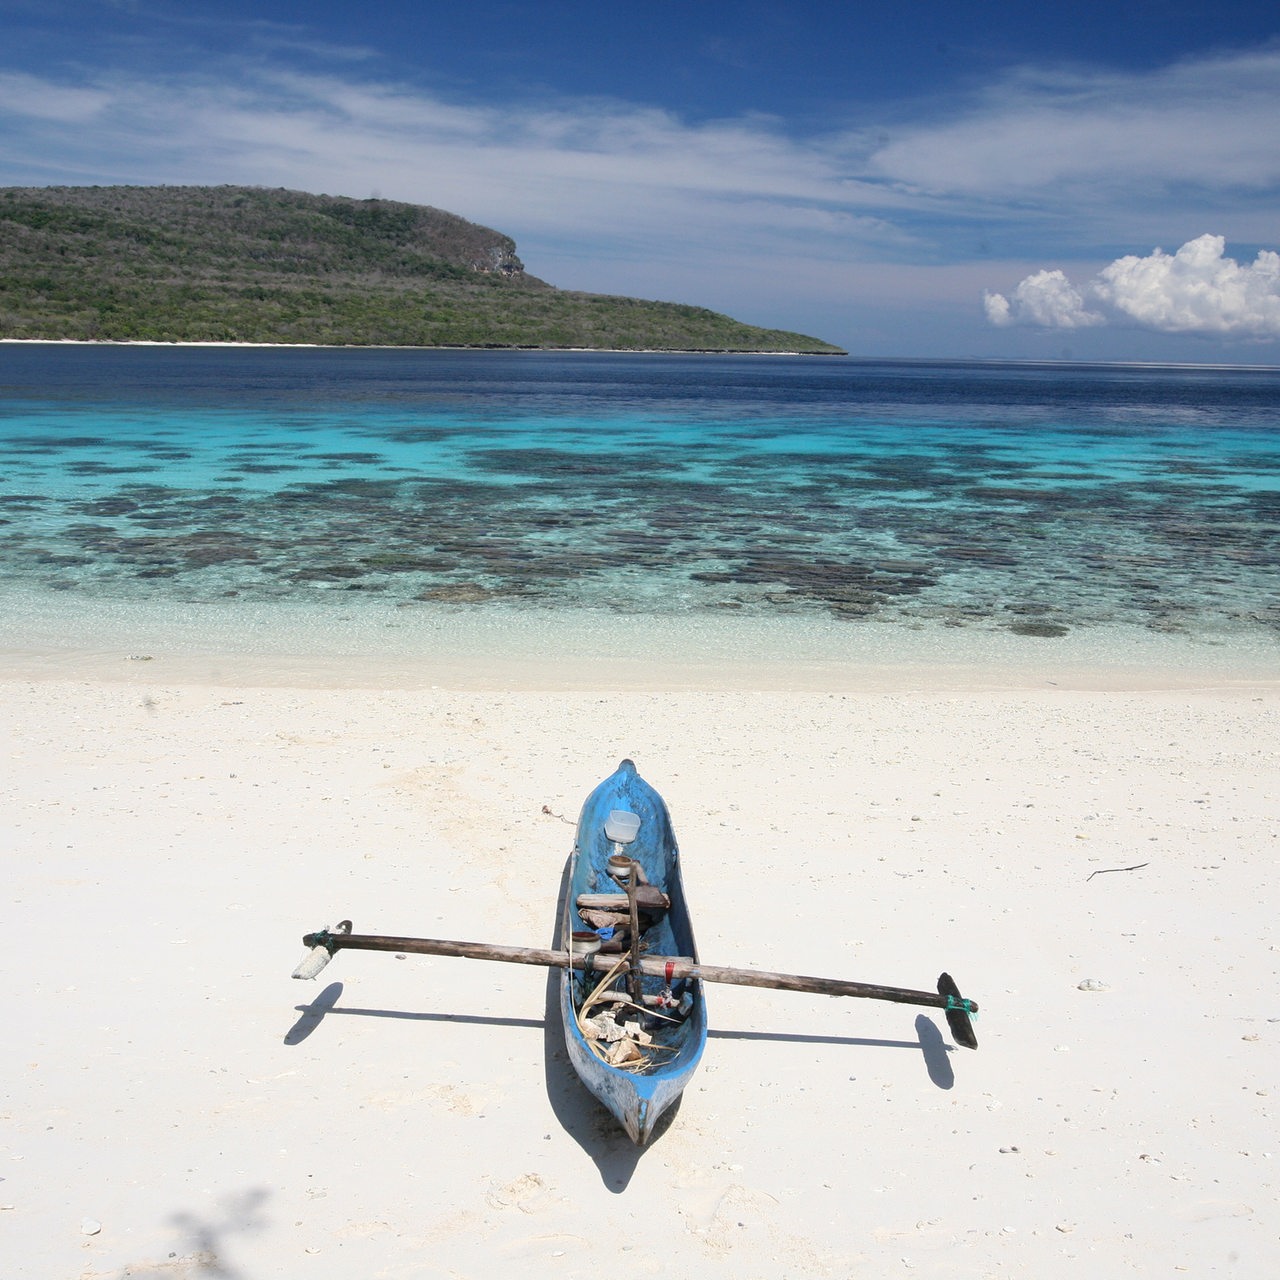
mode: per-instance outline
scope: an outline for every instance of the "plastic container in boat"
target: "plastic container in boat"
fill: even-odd
[[[605,823],[605,834],[608,839],[617,843],[628,843],[634,840],[638,832],[641,820],[639,815],[626,811],[612,810]]]

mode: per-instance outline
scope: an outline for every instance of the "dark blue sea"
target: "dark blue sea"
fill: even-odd
[[[67,608],[282,604],[335,610],[566,611],[599,619],[790,619],[832,626],[1009,633],[1043,645],[1102,628],[1265,647],[1280,637],[1280,369],[1005,364],[586,353],[74,346],[0,344],[0,587],[14,607],[55,596]]]

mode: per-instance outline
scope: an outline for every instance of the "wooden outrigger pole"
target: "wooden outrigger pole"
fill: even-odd
[[[833,996],[871,999],[942,1009],[957,1045],[976,1050],[977,1042],[971,1019],[978,1010],[977,1002],[962,997],[953,979],[946,972],[939,976],[936,993],[846,980],[708,965],[687,957],[642,955],[631,959],[633,968],[647,975],[671,979],[683,978]],[[338,950],[363,950],[444,956],[607,973],[617,962],[617,955],[573,955],[563,950],[527,948],[484,943],[352,933],[350,920],[333,927],[304,935],[303,944],[310,949],[293,974],[295,978],[315,978]]]

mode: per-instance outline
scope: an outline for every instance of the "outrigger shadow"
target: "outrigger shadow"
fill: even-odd
[[[662,1114],[678,1099],[701,1059],[708,1028],[703,983],[710,982],[887,1001],[943,1009],[954,1041],[963,1048],[978,1048],[972,1022],[978,1004],[962,996],[949,973],[939,975],[937,993],[843,980],[705,965],[699,961],[683,889],[678,850],[664,801],[627,760],[594,790],[584,805],[572,854],[560,932],[563,948],[552,950],[434,939],[355,934],[349,921],[303,936],[308,951],[292,976],[314,979],[338,950],[351,949],[448,956],[561,968],[561,1008],[570,1060],[584,1084],[617,1118],[637,1145],[646,1144]]]

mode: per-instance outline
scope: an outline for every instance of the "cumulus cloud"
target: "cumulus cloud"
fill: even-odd
[[[1225,255],[1224,237],[1206,234],[1183,245],[1173,256],[1156,250],[1146,258],[1126,256],[1109,265],[1100,275],[1094,287],[1099,299],[1139,324],[1165,332],[1197,332],[1280,337],[1280,253],[1261,250],[1252,264],[1243,266]]]
[[[1042,270],[1024,279],[1014,290],[1012,302],[1002,295],[989,293],[983,296],[989,322],[1001,327],[1013,324],[1025,324],[1049,328],[1073,329],[1105,323],[1103,315],[1088,310],[1081,292],[1072,285],[1061,270]]]
[[[1073,285],[1061,270],[1042,270],[1024,278],[1009,296],[989,292],[983,296],[988,321],[996,326],[1024,325],[1058,330],[1108,323],[1127,323],[1163,333],[1189,333],[1266,338],[1280,337],[1280,253],[1262,249],[1252,264],[1243,265],[1225,255],[1225,239],[1207,233],[1186,243],[1172,255],[1158,248],[1146,257],[1127,255],[1106,266],[1083,290]]]

